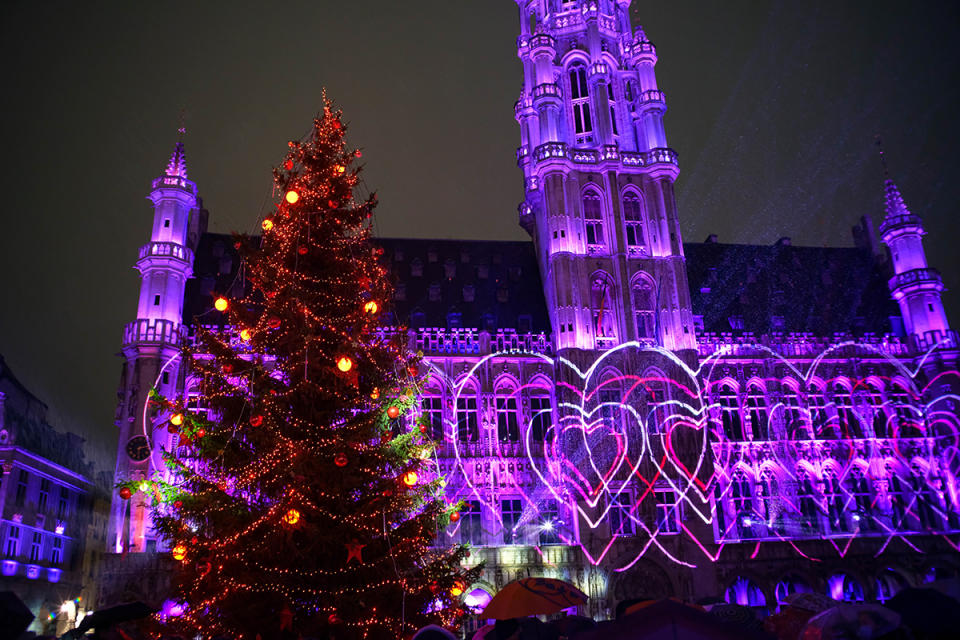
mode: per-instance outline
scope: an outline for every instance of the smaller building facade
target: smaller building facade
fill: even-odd
[[[12,590],[36,615],[29,630],[39,634],[60,634],[72,628],[88,607],[83,592],[92,593],[96,585],[85,585],[81,563],[92,520],[92,487],[89,478],[92,466],[84,460],[82,438],[72,433],[59,433],[48,424],[46,416],[47,407],[18,381],[0,357],[0,529],[0,590]]]

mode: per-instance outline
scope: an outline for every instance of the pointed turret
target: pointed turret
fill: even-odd
[[[885,216],[880,226],[881,239],[889,247],[894,274],[888,283],[893,298],[900,306],[907,334],[911,336],[919,349],[923,350],[951,338],[950,328],[942,305],[941,294],[944,289],[943,281],[938,271],[928,266],[922,240],[925,231],[921,219],[909,210],[896,184],[891,180],[885,168]]]
[[[119,430],[119,450],[115,478],[117,482],[150,478],[158,469],[161,449],[172,447],[172,436],[164,429],[155,429],[145,410],[148,392],[155,387],[163,394],[170,395],[177,389],[179,363],[177,358],[183,337],[182,314],[186,281],[192,276],[194,256],[190,243],[192,220],[195,225],[201,207],[196,185],[188,179],[184,144],[178,141],[163,174],[153,180],[151,190],[147,197],[153,203],[154,217],[149,241],[140,248],[135,267],[141,275],[141,286],[136,319],[125,327],[122,344],[125,361],[121,382],[116,424]],[[143,551],[156,543],[145,499],[139,496],[127,501],[115,496],[111,516],[109,546],[111,551]]]

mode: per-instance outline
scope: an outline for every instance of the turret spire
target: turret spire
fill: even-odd
[[[185,180],[188,179],[185,152],[184,146],[182,141],[178,140],[168,163],[165,174],[168,177],[180,178]],[[184,129],[180,128],[179,132],[182,136]]]

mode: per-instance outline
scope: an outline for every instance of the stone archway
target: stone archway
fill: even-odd
[[[647,598],[656,599],[674,596],[676,592],[675,587],[664,569],[654,562],[646,559],[640,559],[628,570],[611,576],[613,584],[608,593],[614,607],[617,602],[632,598]]]

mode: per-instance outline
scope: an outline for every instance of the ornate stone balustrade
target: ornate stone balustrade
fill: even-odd
[[[164,257],[171,257],[193,264],[193,252],[188,248],[176,243],[170,242],[152,242],[142,246],[139,250],[139,260],[149,256]]]
[[[654,89],[641,92],[638,98],[638,102],[642,105],[647,105],[656,104],[665,105],[665,95],[663,91]]]
[[[942,289],[942,279],[939,272],[935,269],[931,268],[922,268],[918,269],[913,269],[894,276],[887,282],[891,290],[924,284],[928,284]]]
[[[127,324],[124,328],[122,344],[124,347],[136,344],[148,344],[157,345],[180,346],[185,336],[185,329],[181,324],[166,320],[158,319],[141,319]]]
[[[152,181],[152,190],[172,187],[184,189],[195,196],[197,195],[197,187],[195,183],[187,179],[175,176],[164,175]]]
[[[757,345],[768,348],[772,351],[785,357],[816,357],[835,346],[847,342],[854,342],[865,347],[876,349],[884,354],[898,357],[908,355],[910,350],[907,342],[894,336],[866,335],[858,338],[851,335],[839,334],[829,337],[820,337],[809,334],[788,334],[776,333],[759,337],[749,334],[736,335],[725,333],[704,333],[697,336],[699,352],[702,358],[719,352],[729,355],[757,356],[758,350]]]

